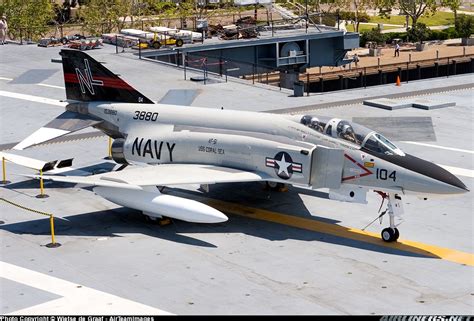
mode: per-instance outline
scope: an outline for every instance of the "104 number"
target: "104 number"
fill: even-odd
[[[376,178],[381,180],[385,180],[392,179],[395,183],[396,179],[396,171],[392,171],[389,175],[388,172],[386,169],[377,169],[376,174]]]

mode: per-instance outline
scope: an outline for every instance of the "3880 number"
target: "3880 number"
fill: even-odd
[[[133,118],[135,120],[155,121],[156,121],[158,117],[158,113],[156,112],[137,111],[134,111],[135,114]]]

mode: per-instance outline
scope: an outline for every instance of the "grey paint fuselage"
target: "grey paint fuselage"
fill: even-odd
[[[291,116],[263,113],[157,104],[99,103],[88,103],[88,113],[106,121],[97,128],[115,128],[118,132],[113,135],[125,137],[124,156],[128,162],[138,162],[150,164],[177,163],[200,164],[209,164],[263,173],[270,176],[273,181],[310,187],[311,175],[314,171],[312,159],[319,146],[343,150],[344,158],[341,179],[342,184],[356,185],[371,189],[403,193],[432,194],[454,194],[462,192],[460,188],[398,165],[365,150],[355,144],[320,133],[299,123],[300,116]],[[280,166],[273,166],[275,161],[284,161],[282,171]],[[155,115],[146,118],[139,115]],[[287,153],[282,159],[281,152]]]

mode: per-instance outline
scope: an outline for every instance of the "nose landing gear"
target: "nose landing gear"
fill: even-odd
[[[398,194],[392,193],[387,193],[379,191],[374,191],[382,197],[382,204],[380,204],[379,213],[378,219],[380,220],[380,224],[382,224],[382,219],[385,214],[388,214],[390,221],[390,227],[384,228],[381,234],[383,242],[393,242],[397,241],[400,236],[400,233],[397,228],[397,225],[395,225],[395,216],[401,216],[403,213],[403,209],[402,198]],[[387,209],[381,213],[380,212],[385,201],[388,200]],[[364,230],[377,220],[377,218],[374,220],[361,230]]]
[[[400,235],[399,231],[395,224],[395,216],[401,216],[403,213],[403,207],[401,198],[398,194],[392,193],[387,193],[379,191],[375,191],[382,197],[382,201],[381,208],[385,199],[389,200],[388,201],[387,208],[379,217],[381,221],[382,216],[388,213],[389,217],[390,226],[382,230],[381,235],[382,240],[386,242],[392,242],[397,241]]]
[[[399,236],[399,231],[397,228],[393,228],[389,227],[382,230],[381,235],[383,241],[388,242],[393,242],[398,240]]]

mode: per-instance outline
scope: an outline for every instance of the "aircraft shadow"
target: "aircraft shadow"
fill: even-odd
[[[191,237],[179,234],[179,232],[172,228],[161,228],[156,224],[147,222],[141,212],[127,208],[118,208],[113,210],[99,211],[69,216],[62,218],[55,218],[54,222],[56,239],[60,242],[60,236],[105,237],[121,237],[121,234],[137,233],[170,241],[190,245],[215,248],[216,246],[210,243]],[[0,225],[0,230],[4,230],[15,234],[50,235],[49,218],[43,218],[23,222]]]
[[[228,212],[224,209],[221,210],[231,218],[224,225],[232,228],[224,233],[238,232],[275,241],[290,239],[306,241],[318,241],[377,252],[404,256],[432,258],[440,258],[439,256],[423,249],[400,243],[387,243],[382,241],[379,235],[375,236],[360,233],[344,226],[338,225],[339,221],[313,215],[309,212],[298,193],[328,199],[327,194],[323,192],[291,188],[288,192],[276,192],[263,190],[262,185],[257,183],[233,183],[231,184],[221,184],[213,185],[209,193],[204,194],[205,198],[215,199],[248,207],[272,211],[273,206],[278,206],[276,213],[303,218],[332,225],[329,233],[318,232],[276,223],[249,218]],[[191,224],[184,222],[177,222],[182,233],[206,233],[196,224]],[[177,196],[187,197],[186,195],[199,193],[168,188],[164,191]],[[238,224],[242,229],[232,229],[233,224]],[[335,231],[339,236],[330,234]]]
[[[116,163],[108,162],[103,162],[96,164],[92,165],[83,167],[76,169],[78,170],[92,174],[104,173],[112,171],[117,165]],[[39,189],[40,185],[39,180],[26,178],[27,179],[17,182],[11,183],[7,185],[1,187],[12,190],[33,189]],[[77,185],[73,183],[61,182],[54,182],[44,179],[44,187],[48,189],[71,188]],[[59,175],[71,175],[66,171]],[[26,177],[19,175],[15,175],[17,176]]]
[[[40,188],[40,184],[39,180],[33,179],[30,179],[26,180],[14,183],[11,183],[2,187],[7,189],[14,190],[34,189],[38,189],[38,193]],[[72,183],[60,182],[54,182],[54,183],[50,181],[44,180],[44,185],[45,189],[52,189],[71,188],[75,186],[77,184]]]
[[[291,190],[285,193],[280,193],[263,190],[262,184],[254,183],[241,183],[237,184],[221,184],[213,186],[210,193],[205,194],[205,197],[239,204],[250,207],[262,209],[268,209],[277,205],[279,213],[291,213],[290,216],[301,217],[330,225],[333,231],[335,230],[339,236],[328,233],[312,231],[302,228],[230,214],[228,222],[217,224],[197,224],[174,220],[172,225],[161,227],[156,224],[146,222],[141,212],[126,208],[119,208],[111,210],[91,212],[55,219],[55,232],[60,243],[60,236],[120,237],[119,234],[138,233],[179,243],[203,247],[216,247],[218,246],[192,237],[188,234],[217,233],[240,233],[272,241],[293,240],[322,242],[369,251],[403,256],[433,258],[439,258],[439,256],[419,248],[399,243],[393,244],[384,243],[379,237],[357,233],[345,227],[337,225],[338,221],[332,220],[311,215],[298,195],[299,191]],[[32,221],[0,225],[0,229],[17,234],[50,235],[50,231],[46,218]],[[164,193],[191,198],[200,193],[187,191],[179,189],[166,188]],[[312,191],[304,191],[313,195]]]

